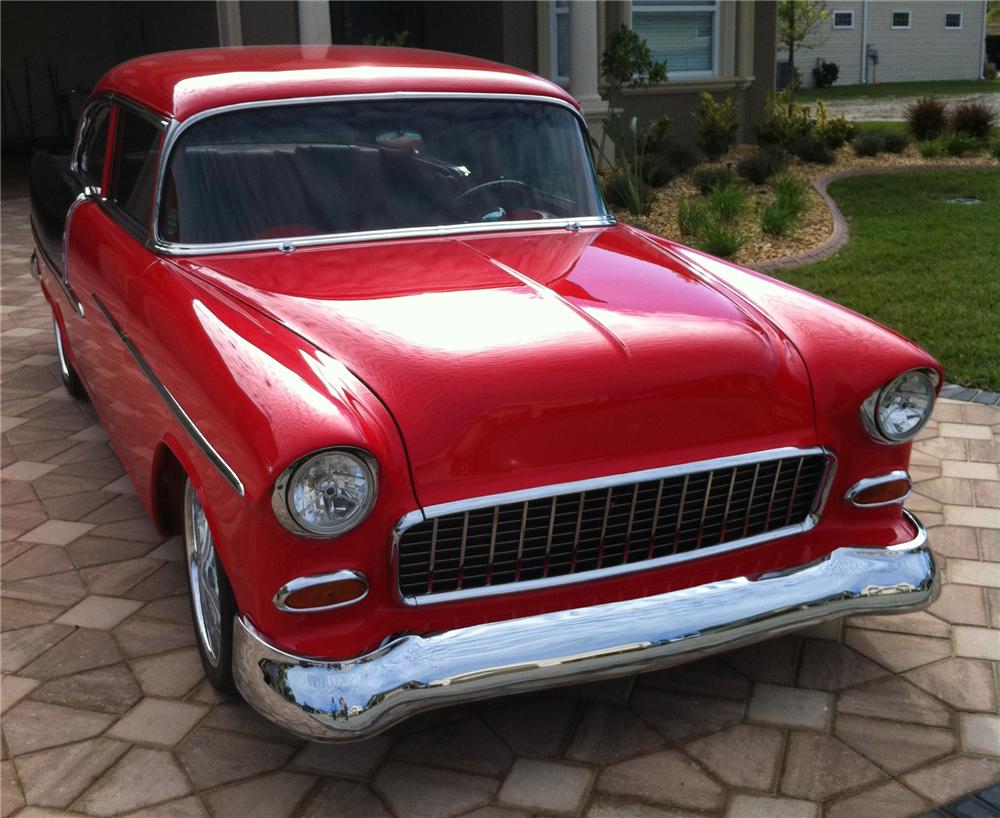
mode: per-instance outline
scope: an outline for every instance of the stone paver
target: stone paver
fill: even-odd
[[[2,504],[2,598],[3,818],[126,815],[130,818],[185,818],[275,816],[365,818],[513,818],[561,814],[592,818],[842,818],[915,816],[1000,780],[998,665],[1000,658],[1000,438],[1000,408],[945,399],[913,448],[915,494],[947,581],[941,600],[928,611],[904,616],[856,617],[689,665],[645,675],[438,711],[359,745],[321,745],[302,742],[265,721],[234,697],[218,694],[205,684],[193,639],[178,538],[163,539],[149,523],[88,402],[71,400],[59,387],[48,309],[26,267],[32,249],[25,200],[5,200],[2,206],[2,308],[0,312],[0,500]]]

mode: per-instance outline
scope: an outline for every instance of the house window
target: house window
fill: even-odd
[[[552,11],[550,30],[551,36],[551,75],[554,80],[567,85],[569,78],[569,0],[556,0],[550,4]]]
[[[685,0],[681,2],[672,2],[668,0],[631,0],[631,27],[648,42],[653,58],[658,61],[666,61],[669,75],[673,77],[689,74],[717,74],[719,4],[713,0]]]
[[[891,25],[892,29],[909,29],[911,26],[911,17],[909,11],[892,11]]]
[[[854,22],[853,11],[833,11],[833,29],[852,29],[854,26]]]
[[[945,29],[960,30],[963,28],[963,14],[961,13],[950,12],[945,14]]]

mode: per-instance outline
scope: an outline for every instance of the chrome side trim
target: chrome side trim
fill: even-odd
[[[31,228],[37,250],[41,255],[52,276],[59,286],[77,317],[84,317],[85,311],[83,306],[75,292],[63,278],[61,265],[57,265],[47,252],[39,239],[32,221]],[[39,269],[37,279],[41,280],[41,273]],[[37,270],[37,257],[33,263]],[[73,207],[77,206],[75,201]]]
[[[102,301],[96,294],[92,294],[93,300],[101,313],[119,337],[140,368],[186,433],[223,477],[240,496],[245,496],[244,486],[235,472],[213,447],[180,405],[164,384],[160,381],[127,334],[110,313]]]
[[[271,494],[271,503],[272,509],[281,525],[294,534],[307,538],[328,540],[333,539],[355,528],[367,518],[377,498],[379,476],[377,460],[371,454],[357,447],[341,446],[318,449],[296,460],[281,473],[276,481]],[[313,457],[328,451],[340,451],[348,453],[360,459],[368,469],[373,489],[364,512],[353,525],[333,533],[321,534],[308,530],[298,523],[291,511],[288,501],[288,486],[292,477],[299,467]]]
[[[385,240],[539,229],[563,229],[576,231],[582,227],[612,226],[617,222],[607,209],[591,161],[591,175],[597,200],[605,211],[603,216],[578,217],[505,223],[501,228],[495,223],[458,224],[330,234],[306,237],[288,237],[263,240],[195,245],[186,245],[163,240],[158,231],[162,193],[171,153],[177,141],[186,130],[204,119],[226,113],[268,107],[280,107],[355,101],[425,99],[486,99],[526,101],[563,107],[573,113],[582,129],[585,146],[589,145],[586,120],[577,107],[560,98],[528,94],[396,91],[383,93],[349,94],[260,100],[216,107],[202,111],[181,122],[172,119],[167,126],[159,163],[154,198],[151,248],[168,255],[209,255],[256,250],[292,250],[299,247]]]
[[[333,573],[303,577],[292,580],[281,587],[274,596],[273,603],[281,611],[293,613],[307,613],[327,611],[352,605],[358,603],[368,595],[369,585],[367,578],[362,572],[354,570],[340,570]],[[290,595],[298,591],[318,585],[345,580],[354,580],[361,581],[364,585],[364,592],[356,598],[348,601],[331,605],[309,608],[295,608],[289,607],[284,603]]]
[[[393,533],[391,563],[394,578],[398,573],[400,539],[407,529],[425,520],[482,508],[530,501],[555,495],[614,488],[619,485],[650,481],[792,457],[802,457],[821,454],[827,457],[827,467],[822,479],[822,487],[815,505],[805,522],[781,527],[770,531],[694,551],[676,553],[657,558],[552,577],[414,596],[405,595],[396,587],[399,600],[407,606],[416,607],[445,603],[476,597],[486,597],[544,589],[577,583],[596,581],[698,559],[803,533],[814,528],[819,521],[831,489],[837,463],[835,455],[827,449],[818,446],[809,448],[786,447],[665,467],[485,496],[425,507],[422,512],[410,512],[397,523]]]
[[[57,318],[54,314],[52,319],[54,331],[58,360],[61,373],[65,381],[69,380],[71,376],[70,368],[65,353],[61,329]]]
[[[859,508],[872,508],[903,504],[912,492],[912,483],[910,476],[906,470],[896,470],[881,476],[861,479],[849,488],[843,498]],[[906,480],[911,486],[904,495],[897,499],[876,503],[861,503],[855,499],[857,494],[869,488],[900,480]]]
[[[752,643],[813,624],[850,615],[917,610],[933,602],[939,590],[939,578],[923,525],[906,511],[901,512],[916,532],[909,541],[890,547],[843,547],[812,563],[764,575],[737,577],[653,596],[454,629],[443,633],[401,636],[364,655],[339,661],[294,656],[273,645],[247,619],[237,616],[234,623],[233,672],[238,689],[256,710],[290,731],[312,740],[343,741],[370,737],[415,714],[438,707],[572,683],[610,678],[666,667]]]

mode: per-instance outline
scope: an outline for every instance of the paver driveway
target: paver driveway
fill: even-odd
[[[858,619],[643,677],[438,711],[365,743],[346,746],[307,745],[260,719],[238,700],[221,698],[203,683],[190,625],[179,539],[162,540],[145,517],[88,404],[67,398],[58,382],[49,313],[27,268],[31,250],[25,199],[3,202],[2,269],[2,516],[3,816],[110,815],[183,816],[361,816],[510,818],[532,814],[643,818],[707,815],[805,818],[913,815],[1000,780],[997,668],[1000,652],[1000,409],[942,400],[914,455],[913,475],[921,482],[911,504],[929,526],[949,582],[930,613]]]

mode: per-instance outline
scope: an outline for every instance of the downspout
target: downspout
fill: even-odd
[[[867,84],[868,45],[868,0],[863,0],[862,9],[862,35],[861,58],[861,84]]]
[[[981,54],[979,62],[980,70],[980,74],[979,79],[985,79],[986,45],[988,8],[988,0],[983,0],[983,16],[982,27],[981,50]]]

